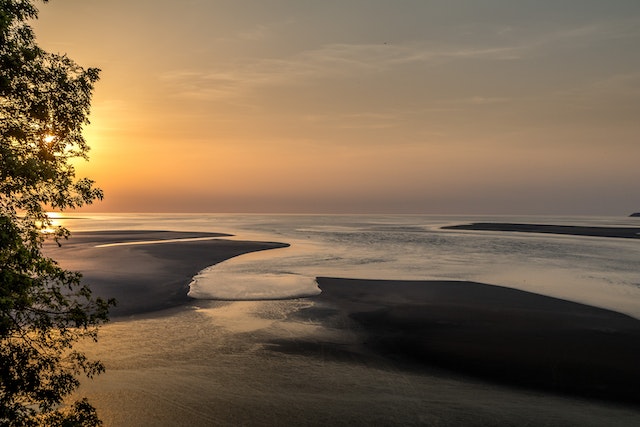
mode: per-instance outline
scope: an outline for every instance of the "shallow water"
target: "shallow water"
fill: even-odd
[[[190,296],[202,299],[275,299],[313,295],[319,292],[314,278],[321,276],[357,278],[411,280],[470,280],[517,288],[615,310],[640,318],[640,240],[516,233],[440,230],[441,226],[483,221],[595,226],[640,226],[638,218],[610,217],[495,217],[395,215],[267,215],[195,214],[123,214],[119,215],[71,215],[59,220],[73,231],[113,229],[142,229],[220,232],[234,234],[234,239],[287,242],[291,247],[240,256],[208,268],[196,275],[190,286]]]
[[[566,397],[491,384],[431,368],[416,369],[390,360],[381,361],[358,353],[356,331],[350,328],[348,319],[326,317],[321,322],[294,315],[314,303],[301,300],[227,302],[194,300],[198,307],[184,307],[150,317],[119,321],[102,327],[98,344],[86,343],[89,356],[100,358],[107,367],[106,373],[83,383],[78,395],[88,397],[107,426],[212,426],[335,425],[522,426],[637,426],[640,419],[637,409],[603,402]],[[283,352],[277,344],[284,340],[297,347]]]

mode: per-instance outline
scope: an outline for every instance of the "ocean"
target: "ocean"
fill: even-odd
[[[288,243],[291,247],[242,255],[205,269],[194,276],[188,295],[197,299],[248,300],[283,299],[314,295],[320,292],[315,281],[315,277],[412,280],[466,280],[510,287],[618,311],[640,319],[640,240],[503,232],[443,230],[442,226],[480,222],[501,222],[592,226],[640,226],[639,218],[611,217],[385,215],[295,215],[273,214],[100,214],[66,213],[56,215],[55,223],[66,226],[73,232],[103,230],[167,230],[229,233],[231,239],[268,241]]]

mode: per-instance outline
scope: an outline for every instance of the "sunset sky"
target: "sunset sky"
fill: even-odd
[[[93,177],[106,192],[105,200],[89,209],[98,212],[244,212],[510,214],[627,214],[640,210],[640,1],[636,0],[278,0],[54,0],[40,7],[40,20],[33,24],[41,47],[68,55],[82,65],[102,68],[86,136],[92,148],[90,162],[78,164],[79,175]]]

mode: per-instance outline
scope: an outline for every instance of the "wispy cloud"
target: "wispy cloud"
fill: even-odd
[[[554,98],[559,102],[563,102],[568,105],[572,105],[574,108],[603,110],[610,109],[614,106],[616,111],[622,111],[626,102],[630,101],[634,104],[630,105],[635,111],[640,101],[640,73],[624,73],[622,74],[614,74],[602,79],[573,87],[554,94]]]
[[[451,100],[452,103],[471,105],[485,105],[500,104],[508,102],[512,99],[511,98],[503,97],[497,97],[475,96],[462,99]]]
[[[236,36],[240,39],[245,40],[253,41],[262,40],[266,38],[270,35],[271,31],[270,27],[265,25],[258,25],[258,26],[242,31],[238,32]]]
[[[394,113],[364,112],[350,114],[316,114],[303,116],[303,120],[309,123],[321,126],[331,126],[332,128],[343,129],[389,129],[397,126],[402,114]]]
[[[533,52],[569,46],[575,47],[586,46],[590,46],[594,43],[603,42],[611,42],[616,40],[634,38],[640,38],[640,20],[636,17],[632,17],[628,19],[612,21],[598,21],[570,27],[564,27],[553,30],[531,32],[518,43],[519,50]],[[506,37],[518,37],[518,30],[510,27],[501,34]]]
[[[601,40],[610,40],[639,37],[640,35],[640,19],[637,17],[632,17],[627,19],[615,21],[610,21],[596,22],[559,31],[551,35],[551,39],[570,39]]]
[[[574,46],[587,46],[599,40],[604,41],[619,38],[640,37],[639,22],[635,19],[622,22],[596,23],[544,32],[540,31],[526,34],[513,27],[501,27],[496,30],[501,37],[491,42],[471,42],[455,44],[435,41],[419,41],[399,43],[359,44],[332,43],[285,57],[277,58],[246,58],[228,62],[211,69],[190,69],[167,72],[160,76],[161,81],[170,86],[174,96],[196,99],[220,99],[246,96],[258,87],[303,85],[318,79],[342,79],[359,78],[366,74],[387,72],[403,67],[433,67],[457,61],[510,61],[539,56],[559,47]],[[268,27],[260,27],[236,36],[250,39],[263,37],[268,31]],[[473,103],[499,102],[499,99],[476,98],[469,100]]]
[[[385,72],[397,67],[409,65],[433,65],[448,61],[477,58],[483,58],[497,60],[508,60],[517,58],[516,49],[509,47],[485,48],[447,48],[414,43],[410,44],[329,44],[314,50],[305,51],[287,58],[262,58],[248,59],[226,64],[226,66],[210,70],[176,70],[162,74],[159,78],[172,87],[175,95],[184,97],[205,99],[246,95],[251,89],[262,86],[285,85],[296,85],[320,78],[356,78],[364,73],[376,73]]]
[[[233,31],[223,37],[219,37],[213,41],[218,42],[225,42],[246,41],[251,42],[262,41],[276,36],[280,29],[294,22],[291,18],[286,20],[263,23]]]

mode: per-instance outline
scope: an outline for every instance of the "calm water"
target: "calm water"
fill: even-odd
[[[640,240],[634,240],[533,234],[440,230],[445,225],[484,221],[541,223],[571,225],[616,226],[640,226],[640,219],[619,217],[427,216],[410,215],[291,215],[163,214],[84,215],[74,214],[58,221],[74,231],[120,229],[131,229],[222,232],[235,235],[232,239],[289,242],[292,247],[239,256],[204,270],[196,276],[191,284],[190,297],[206,299],[259,299],[284,298],[311,295],[319,292],[314,279],[319,276],[382,279],[439,279],[470,280],[512,287],[616,310],[640,318]]]

